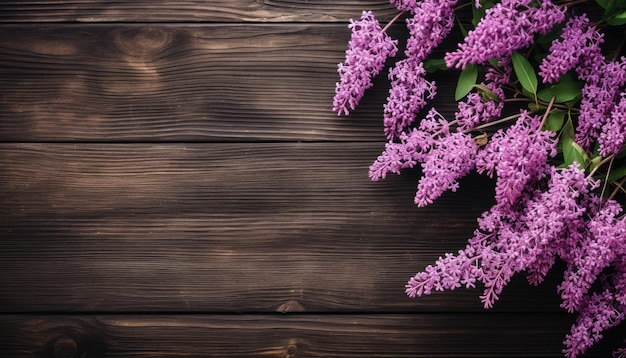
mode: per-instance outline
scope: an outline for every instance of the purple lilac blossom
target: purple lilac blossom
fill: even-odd
[[[454,24],[454,12],[453,8],[456,4],[458,0],[424,0],[417,3],[416,7],[412,11],[413,17],[406,20],[407,28],[409,32],[409,37],[407,41],[405,53],[407,57],[415,60],[421,62],[428,58],[434,48],[436,48],[450,32]]]
[[[414,13],[418,10],[419,6],[417,0],[390,0],[390,3],[395,6],[398,10],[405,12],[409,12]]]
[[[332,109],[340,115],[347,115],[350,110],[354,110],[368,88],[372,86],[372,78],[378,74],[383,68],[387,58],[395,56],[397,49],[397,41],[392,39],[383,32],[378,21],[370,11],[364,11],[360,20],[355,21],[351,19],[349,28],[353,31],[346,52],[346,59],[344,63],[338,65],[338,71],[340,80],[336,85],[336,91]]]
[[[399,137],[399,142],[393,142],[391,141],[386,144],[385,149],[373,164],[369,167],[369,177],[375,181],[385,178],[388,173],[400,174],[401,169],[411,168],[420,161],[421,161],[432,145],[433,140],[431,134],[417,129],[414,129],[407,133],[401,133]]]
[[[597,213],[588,213],[593,216],[587,223],[587,228],[582,239],[571,244],[572,248],[568,252],[566,260],[568,264],[563,281],[557,288],[563,300],[561,306],[570,312],[580,311],[587,293],[602,271],[616,260],[620,251],[626,244],[626,225],[623,221],[616,218],[622,211],[621,205],[612,199],[601,203],[602,207]]]
[[[482,64],[493,58],[509,58],[513,51],[527,47],[533,43],[535,34],[545,34],[556,24],[562,22],[565,18],[564,8],[555,5],[549,0],[540,1],[540,8],[529,7],[531,0],[505,0],[486,11],[485,15],[474,30],[470,31],[465,38],[465,42],[460,44],[458,50],[445,55],[446,66],[451,67],[464,68],[468,64]]]
[[[455,119],[462,130],[467,131],[471,131],[476,125],[487,123],[499,118],[504,107],[504,103],[505,95],[502,86],[507,83],[510,77],[510,69],[501,73],[493,68],[489,68],[485,78],[486,82],[480,84],[496,95],[497,99],[486,99],[481,93],[475,92],[469,93],[465,101],[458,101],[458,109],[455,115]]]
[[[543,79],[543,83],[554,83],[564,74],[571,70],[580,67],[585,58],[591,57],[596,58],[600,51],[600,45],[603,41],[603,36],[594,27],[589,25],[589,20],[585,14],[573,17],[568,20],[559,39],[555,39],[551,44],[549,54],[541,61],[539,74]]]
[[[436,140],[441,136],[449,134],[450,129],[449,124],[433,107],[428,112],[425,118],[421,120],[419,126],[408,132],[401,132],[398,136],[398,141],[394,141],[390,140],[386,145],[384,151],[370,167],[369,176],[372,180],[378,180],[384,178],[388,172],[399,174],[401,169],[410,168],[419,162],[424,162],[429,152],[434,145]]]
[[[435,142],[432,148],[425,157],[422,166],[422,176],[419,181],[416,195],[414,200],[418,207],[423,207],[430,204],[444,192],[448,190],[455,192],[459,187],[458,179],[462,178],[474,169],[475,158],[478,147],[473,138],[469,135],[462,132],[457,132],[444,136]]]
[[[576,129],[575,141],[585,149],[589,150],[600,135],[600,131],[604,125],[608,122],[615,107],[620,100],[621,89],[626,82],[626,59],[622,58],[618,61],[605,62],[603,56],[598,64],[591,66],[598,69],[584,79],[586,82],[582,90],[582,97],[580,107],[580,112]]]
[[[603,156],[607,156],[619,153],[626,141],[626,92],[622,92],[620,95],[621,98],[618,104],[613,108],[611,116],[604,125],[598,138],[599,148],[599,153]]]
[[[477,280],[485,284],[485,289],[480,298],[486,308],[491,308],[504,288],[515,273],[523,271],[530,267],[566,233],[570,223],[580,221],[585,211],[578,204],[579,198],[587,193],[595,185],[586,179],[584,171],[578,168],[577,163],[568,169],[558,169],[551,167],[547,191],[533,190],[525,191],[517,205],[511,206],[495,205],[478,220],[478,228],[466,247],[456,255],[448,254],[410,279],[406,286],[406,293],[412,297],[430,294],[434,290],[454,289],[461,286],[472,287]]]
[[[497,176],[496,189],[496,200],[499,205],[512,206],[529,182],[540,179],[545,175],[547,167],[547,160],[557,154],[554,133],[549,131],[542,131],[539,127],[541,117],[529,115],[526,111],[522,111],[516,123],[510,127],[506,131],[500,130],[494,134],[487,145],[477,154],[476,167],[478,172],[493,177],[494,171]]]
[[[579,313],[577,318],[564,342],[565,348],[563,352],[567,358],[574,358],[583,353],[590,347],[602,338],[602,332],[609,328],[616,326],[624,319],[625,306],[616,302],[614,295],[608,288],[599,293],[594,293],[586,299],[584,306]]]
[[[422,63],[408,58],[397,62],[393,68],[389,70],[389,78],[391,82],[391,86],[383,114],[384,130],[387,138],[391,140],[398,137],[408,126],[414,122],[416,114],[426,105],[426,99],[433,99],[436,94],[436,88],[435,83],[425,79],[426,72],[423,67]]]

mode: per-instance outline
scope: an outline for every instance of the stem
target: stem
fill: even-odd
[[[511,120],[519,118],[522,114],[515,114],[495,121],[483,124],[468,130],[464,131],[464,133],[469,133],[475,131],[482,130],[482,129],[490,127],[490,126],[499,124],[504,123]]]
[[[404,12],[402,11],[395,15],[395,17],[390,20],[385,26],[382,30],[382,32],[386,32],[387,29],[396,21],[400,18],[400,16],[404,14]]]
[[[610,172],[612,168],[614,157],[614,155],[611,159],[609,166],[609,167],[605,176],[605,180],[604,181],[602,190],[600,194],[600,196],[601,198],[604,194],[608,183],[607,183]]]
[[[588,178],[592,178],[596,171],[603,165],[613,160],[615,156],[615,154],[613,154],[605,158],[592,170],[588,176]]]
[[[614,190],[610,195],[608,198],[609,199],[613,199],[617,194],[620,190],[624,190],[623,186],[626,181],[626,177],[624,177],[620,182],[616,184],[616,188]]]
[[[470,2],[465,3],[453,8],[454,13],[455,12],[459,10],[469,6],[473,6],[474,1],[470,1]]]
[[[539,128],[540,131],[542,129],[545,122],[548,117],[555,100],[555,96],[552,96],[552,97],[548,105],[541,122]]]
[[[557,5],[562,6],[564,6],[568,8],[569,8],[576,5],[589,2],[588,0],[575,0],[573,1],[565,2]]]
[[[535,103],[535,99],[533,99],[526,97],[516,97],[514,98],[507,98],[502,101],[502,102],[506,103],[517,102],[526,102],[531,103],[529,102]],[[552,107],[565,110],[570,110],[568,109],[570,108],[565,105],[561,104],[553,104]],[[540,104],[541,105],[546,105],[549,103],[539,100],[536,103]]]

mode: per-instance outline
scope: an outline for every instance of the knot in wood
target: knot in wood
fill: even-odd
[[[291,345],[288,345],[286,353],[286,358],[297,358],[297,352],[298,348],[297,345],[293,344],[289,344]]]
[[[61,337],[54,342],[53,347],[53,356],[56,358],[69,358],[76,357],[76,353],[78,352],[78,346],[76,342],[72,338],[68,337]]]
[[[148,26],[146,27],[125,29],[115,33],[114,38],[114,42],[118,50],[129,56],[144,56],[153,55],[166,49],[173,41],[174,34],[166,28],[160,27],[154,27]]]
[[[286,302],[285,302],[278,307],[276,311],[280,313],[302,312],[304,312],[305,308],[296,300],[291,299]]]

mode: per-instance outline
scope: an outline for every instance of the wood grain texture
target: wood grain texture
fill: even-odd
[[[84,0],[62,1],[46,0],[40,1],[25,0],[27,1],[4,1],[0,3],[0,21],[13,22],[213,22],[318,22],[339,21],[343,22],[352,17],[358,17],[362,10],[373,10],[382,19],[391,18],[397,11],[388,1],[384,0],[316,0],[312,1],[306,0],[230,0],[226,1],[212,0],[193,0],[173,1],[169,0],[145,1]]]
[[[337,64],[343,60],[350,32],[345,25],[198,25],[68,25],[49,27],[25,25],[0,26],[0,140],[20,142],[65,141],[235,141],[384,141],[382,126],[382,107],[388,91],[385,75],[378,76],[375,87],[364,98],[363,105],[348,118],[338,117],[332,110]],[[438,79],[440,98],[433,103],[442,113],[451,115],[453,102],[449,100],[455,85],[452,73]]]
[[[5,144],[0,146],[0,276],[4,288],[0,293],[0,309],[5,312],[42,311],[198,311],[209,312],[258,311],[262,312],[397,311],[482,311],[477,290],[459,290],[417,300],[408,299],[402,291],[407,279],[446,252],[462,249],[475,224],[475,218],[490,205],[485,193],[487,182],[470,177],[459,192],[444,196],[438,204],[419,210],[412,202],[417,176],[409,174],[374,183],[367,178],[367,167],[382,148],[380,143],[286,144],[157,144],[99,145]],[[521,277],[510,286],[498,309],[504,311],[559,311],[553,280],[540,287],[529,287]]]
[[[566,315],[542,314],[506,314],[479,316],[471,314],[443,315],[439,314],[407,314],[399,315],[172,315],[16,316],[10,315],[0,316],[0,352],[12,357],[167,357],[177,356],[194,357],[281,357],[461,357],[465,358],[500,357],[561,357],[561,342],[571,322]],[[615,334],[610,333],[603,348],[597,347],[586,357],[609,357],[610,347],[615,347]]]

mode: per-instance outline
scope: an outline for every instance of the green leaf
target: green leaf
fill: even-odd
[[[485,6],[478,8],[474,7],[476,6],[472,6],[472,12],[473,16],[471,22],[474,27],[476,27],[480,21],[485,15],[486,14],[486,10]]]
[[[617,26],[621,25],[626,24],[626,11],[622,11],[622,12],[616,14],[607,20],[608,25]]]
[[[573,140],[575,137],[575,132],[571,115],[568,115],[568,119],[566,122],[562,132],[561,135],[562,138],[569,138]]]
[[[447,65],[446,67],[445,59],[441,58],[442,59],[428,59],[424,61],[423,66],[424,70],[428,72],[429,73],[433,73],[439,70],[447,70]]]
[[[602,157],[598,155],[599,156],[596,156],[590,160],[590,171],[593,171],[600,163],[602,159]]]
[[[480,93],[484,101],[495,101],[499,102],[500,98],[492,91],[483,85],[479,84],[476,84],[472,86]]]
[[[568,137],[563,138],[563,148],[564,162],[568,167],[575,162],[579,162],[579,167],[584,168],[586,165],[588,159],[586,154],[583,148],[572,139]]]
[[[543,89],[536,94],[538,98],[543,101],[548,102],[555,96],[555,103],[565,103],[582,97],[582,90],[583,84],[579,82],[560,82],[550,87]]]
[[[609,5],[609,0],[596,0],[596,3],[601,7],[606,10]]]
[[[610,182],[615,181],[622,178],[622,177],[626,176],[626,167],[619,167],[617,168],[613,168],[610,172],[608,177],[608,181]]]
[[[465,67],[461,72],[459,76],[456,88],[455,95],[455,101],[459,100],[469,93],[469,92],[476,83],[478,76],[478,70],[476,65],[470,64]]]
[[[558,110],[553,110],[548,116],[544,124],[544,130],[552,131],[556,133],[562,129],[565,122],[565,116],[566,112]]]
[[[458,25],[460,30],[463,37],[467,37],[468,33],[467,29],[464,26],[461,22],[459,18],[457,16],[457,25]]]
[[[512,52],[512,60],[514,71],[520,83],[524,89],[533,94],[537,94],[537,83],[538,85],[537,77],[533,68],[529,61],[523,56],[517,52]]]

